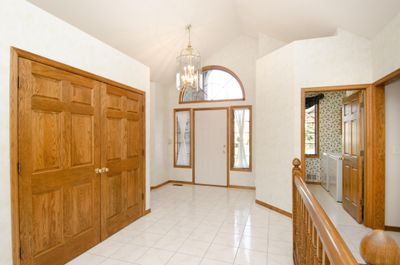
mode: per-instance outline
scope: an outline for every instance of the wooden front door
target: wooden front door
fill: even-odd
[[[99,202],[100,198],[100,176],[95,173],[95,168],[100,167],[100,83],[56,68],[25,59],[19,59],[19,111],[18,115],[19,167],[19,205],[21,254],[22,264],[36,264],[51,265],[64,264],[100,241],[100,206]]]
[[[102,90],[102,142],[101,146],[102,150],[102,165],[109,171],[102,174],[101,186],[102,194],[102,238],[104,239],[141,216],[143,214],[144,186],[144,124],[143,115],[144,97],[131,91],[108,85],[103,85]]]
[[[363,148],[363,127],[362,104],[363,99],[362,92],[358,92],[348,97],[343,100],[343,148],[344,152],[343,161],[343,207],[357,222],[362,223],[363,213],[363,166],[363,158],[361,152]]]

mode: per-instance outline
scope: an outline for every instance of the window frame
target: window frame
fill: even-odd
[[[316,150],[315,154],[306,154],[305,152],[305,157],[308,158],[318,158],[320,157],[320,153],[319,146],[320,148],[320,144],[319,121],[319,117],[320,103],[317,103],[315,106],[315,150]],[[304,146],[306,146],[306,138],[307,134],[306,129],[306,121],[307,109],[305,109],[304,116],[304,129],[305,127],[304,134]]]
[[[204,72],[212,70],[218,70],[223,71],[229,74],[236,79],[239,84],[242,91],[243,96],[242,98],[234,99],[230,99],[210,100],[201,100],[183,101],[185,92],[185,90],[181,90],[179,96],[179,104],[201,103],[210,102],[218,102],[239,101],[244,101],[246,100],[246,96],[245,91],[243,84],[237,74],[231,70],[223,66],[217,65],[208,65],[210,66],[205,66],[202,68],[202,72]]]
[[[192,133],[193,127],[193,112],[191,108],[177,108],[173,110],[174,119],[173,117],[174,123],[174,145],[173,149],[174,163],[174,168],[192,168],[192,159],[193,153],[192,155],[193,147],[193,131]],[[177,112],[189,112],[190,124],[190,148],[189,165],[177,165]]]
[[[253,156],[252,152],[253,128],[253,122],[252,105],[238,105],[236,106],[231,106],[230,109],[230,126],[229,130],[230,152],[230,171],[248,172],[252,172],[252,164]],[[234,111],[238,109],[248,109],[249,111],[249,145],[249,167],[245,168],[237,168],[234,166],[235,162],[235,149],[234,132],[235,126]]]

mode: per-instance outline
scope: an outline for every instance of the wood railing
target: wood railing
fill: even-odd
[[[311,193],[307,187],[302,177],[301,161],[298,159],[294,159],[292,172],[293,178],[293,256],[295,265],[358,265],[358,263],[342,238],[329,218],[316,199]],[[399,249],[395,241],[382,231],[374,231],[363,239],[361,246],[361,254],[367,264],[374,265],[399,265],[400,258]]]

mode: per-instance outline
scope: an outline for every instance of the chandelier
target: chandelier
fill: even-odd
[[[187,25],[186,29],[188,32],[188,46],[182,50],[180,54],[177,58],[177,66],[176,83],[176,87],[178,91],[184,90],[188,90],[188,89],[197,91],[202,88],[201,58],[199,52],[192,48],[191,41],[191,25]]]

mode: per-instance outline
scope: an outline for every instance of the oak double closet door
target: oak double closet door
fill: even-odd
[[[40,264],[49,265],[64,264],[141,216],[144,210],[144,95],[138,92],[114,86],[31,60],[20,58],[18,64],[18,138],[19,180],[19,221],[21,256],[21,264]]]

